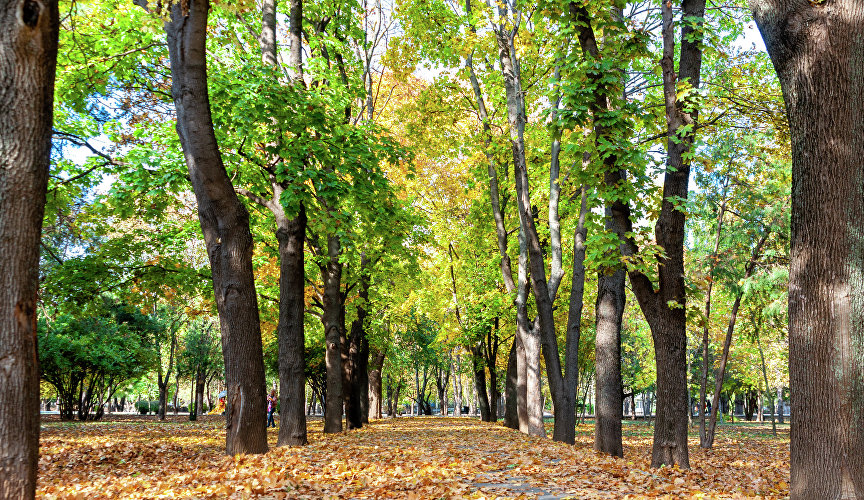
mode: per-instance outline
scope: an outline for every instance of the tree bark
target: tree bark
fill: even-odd
[[[517,402],[518,364],[516,344],[518,338],[514,335],[508,357],[505,385],[505,403],[504,426],[513,429],[519,430],[519,422]]]
[[[163,25],[167,34],[172,77],[172,92],[177,114],[177,128],[198,205],[199,218],[211,265],[215,298],[219,314],[226,373],[226,452],[231,455],[241,453],[265,453],[268,448],[266,438],[266,400],[260,325],[251,259],[253,250],[247,210],[239,200],[227,175],[215,137],[207,89],[206,54],[205,45],[209,2],[205,0],[190,0],[171,5],[171,18]]]
[[[594,449],[614,456],[623,457],[622,429],[623,407],[623,389],[621,375],[621,328],[625,302],[625,283],[626,277],[624,269],[612,269],[604,268],[599,272],[596,308],[595,373],[596,400],[595,415],[595,432]]]
[[[342,340],[345,326],[343,322],[341,285],[342,265],[339,261],[341,246],[337,236],[331,235],[328,239],[328,246],[327,261],[321,268],[321,272],[324,283],[323,311],[322,320],[325,332],[326,349],[325,353],[326,375],[326,388],[327,396],[324,423],[324,433],[337,433],[342,431],[343,397]]]
[[[481,420],[485,422],[491,422],[492,418],[487,388],[485,370],[485,359],[483,355],[482,340],[471,347],[472,359],[472,372],[474,376],[475,388],[477,393],[478,403],[481,415]]]
[[[688,157],[695,137],[693,126],[698,119],[696,107],[678,99],[678,81],[688,81],[691,88],[698,88],[700,84],[702,27],[705,7],[705,0],[683,0],[682,15],[687,21],[682,25],[679,72],[675,73],[675,45],[672,2],[664,2],[661,8],[663,23],[663,56],[661,60],[667,123],[667,169],[665,174],[661,210],[655,229],[656,243],[665,250],[665,257],[658,262],[659,287],[656,291],[649,278],[637,270],[628,271],[633,291],[651,329],[654,341],[657,367],[657,408],[652,455],[652,467],[677,464],[682,468],[689,468],[689,456],[687,446],[687,430],[689,417],[686,360],[686,293],[683,254],[685,214],[678,207],[687,198],[690,168]],[[617,197],[610,200],[614,226],[621,242],[620,250],[625,257],[636,257],[638,249],[632,237],[632,225],[628,201]],[[587,55],[599,54],[593,34],[590,30],[590,16],[585,8],[573,1],[570,5],[570,13],[575,22],[583,52]],[[613,155],[607,155],[604,182],[607,188],[618,188],[625,182],[625,175]],[[608,106],[607,96],[598,94],[594,105],[595,117]],[[600,138],[603,131],[595,124],[595,132]]]
[[[304,244],[307,222],[305,208],[301,203],[298,214],[290,219],[286,218],[283,210],[276,210],[276,233],[280,257],[280,280],[279,321],[277,327],[277,335],[279,344],[280,424],[277,446],[301,446],[308,443],[305,409],[305,359],[304,355],[305,339],[304,317],[305,311],[305,285]]]
[[[368,368],[368,341],[365,337],[365,324],[368,313],[368,303],[370,280],[369,276],[371,261],[365,254],[361,254],[360,263],[358,291],[357,317],[352,321],[348,343],[348,354],[345,366],[345,375],[343,380],[348,382],[342,389],[345,396],[345,405],[346,425],[348,429],[357,429],[362,427],[362,413],[364,408],[361,403],[362,393],[362,386],[368,386],[368,378],[362,376]]]
[[[525,156],[524,129],[526,120],[519,65],[513,41],[515,34],[500,27],[495,30],[507,102],[508,118],[516,187],[520,225],[523,231],[529,258],[530,276],[538,317],[536,322],[540,346],[546,365],[547,378],[556,415],[566,412],[566,403],[564,399],[565,388],[557,346],[552,307],[557,286],[556,279],[560,279],[553,274],[551,281],[547,284],[544,257],[531,207],[530,193]],[[552,439],[566,443],[569,435],[575,435],[575,429],[566,429],[563,421],[556,418]],[[532,345],[523,339],[526,349],[530,349]],[[526,356],[529,361],[533,358]]]
[[[39,442],[39,373],[36,337],[39,250],[49,168],[53,114],[53,100],[59,21],[57,2],[49,0],[0,0],[0,281],[0,308],[2,315],[0,322],[0,464],[0,499],[33,498],[35,493]]]
[[[864,140],[864,123],[859,119],[864,111],[864,84],[861,77],[864,66],[864,4],[853,0],[783,2],[775,0],[749,0],[782,88],[790,128],[792,156],[792,207],[789,300],[789,362],[792,414],[791,421],[791,498],[864,498],[864,331],[860,327],[864,318],[864,281],[860,272],[864,265],[861,237],[864,217]]]
[[[381,373],[385,359],[386,351],[382,349],[381,351],[376,351],[372,357],[372,361],[370,364],[371,369],[369,372],[369,392],[370,396],[369,409],[369,419],[382,419],[382,380]]]
[[[705,316],[703,328],[702,348],[702,370],[700,386],[699,409],[700,446],[705,449],[710,447],[707,441],[705,410],[706,410],[706,400],[707,382],[711,352],[710,347],[709,331],[711,307],[711,299],[714,281],[713,275],[718,255],[727,200],[726,199],[726,191],[728,184],[728,177],[724,181],[722,196],[723,200],[718,214],[714,248],[710,258],[709,279],[705,302]]]

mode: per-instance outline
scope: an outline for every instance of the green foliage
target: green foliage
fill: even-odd
[[[154,354],[151,348],[153,339],[160,326],[138,312],[122,304],[108,304],[105,311],[96,316],[75,317],[70,315],[62,315],[54,319],[41,318],[38,327],[39,359],[42,379],[53,386],[60,400],[61,418],[71,419],[76,412],[79,420],[100,419],[103,413],[103,406],[117,391],[145,374],[153,367]]]

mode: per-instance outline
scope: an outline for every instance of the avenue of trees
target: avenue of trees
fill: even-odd
[[[545,416],[552,415],[551,440],[573,444],[577,419],[593,415],[595,450],[622,457],[622,419],[639,411],[653,420],[652,466],[690,467],[687,432],[698,427],[701,447],[713,447],[719,421],[736,415],[782,422],[791,413],[791,497],[796,498],[864,498],[864,324],[861,236],[864,218],[863,9],[853,0],[656,1],[300,0],[286,1],[0,0],[0,481],[0,499],[33,497],[38,460],[40,398],[59,401],[61,419],[97,420],[147,385],[161,417],[185,403],[193,419],[212,405],[214,386],[225,391],[226,454],[266,453],[266,393],[279,387],[278,447],[307,445],[307,415],[322,410],[325,434],[360,428],[373,419],[410,412],[461,416],[464,409],[527,434],[546,437]],[[750,44],[759,29],[768,54]]]

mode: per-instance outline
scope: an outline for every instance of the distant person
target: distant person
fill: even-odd
[[[276,427],[275,424],[274,418],[273,416],[276,410],[276,390],[273,388],[267,398],[267,427]]]

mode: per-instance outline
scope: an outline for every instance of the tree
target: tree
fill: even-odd
[[[42,378],[54,387],[60,401],[60,415],[62,419],[99,420],[103,417],[104,406],[118,390],[146,374],[157,361],[152,345],[162,326],[150,318],[124,304],[110,304],[109,309],[94,317],[73,317],[65,314],[51,321],[40,320],[39,335],[39,356]]]
[[[226,454],[265,453],[268,448],[266,440],[266,413],[263,356],[258,308],[252,271],[252,241],[247,210],[239,200],[227,175],[214,132],[207,87],[206,49],[205,45],[208,13],[210,6],[208,0],[191,0],[187,3],[169,3],[170,19],[163,24],[168,40],[172,79],[172,92],[177,114],[177,130],[183,149],[191,181],[198,203],[199,218],[210,260],[215,298],[219,315],[226,370]],[[147,6],[146,0],[136,0],[138,4]]]
[[[0,296],[0,356],[3,366],[0,392],[3,402],[0,406],[0,499],[32,498],[35,493],[39,438],[39,373],[36,348],[36,301],[38,286],[39,247],[49,166],[53,112],[53,99],[59,26],[57,1],[5,0],[0,3],[0,243],[0,274],[2,281]]]
[[[864,112],[864,91],[859,70],[864,64],[864,41],[857,35],[864,27],[864,13],[859,2],[844,0],[828,2],[783,2],[775,0],[750,0],[750,5],[783,89],[792,147],[792,208],[789,298],[789,364],[792,399],[791,454],[791,497],[797,499],[812,498],[864,498],[864,414],[861,410],[864,397],[864,333],[859,326],[862,320],[860,268],[864,267],[864,255],[860,248],[861,222],[864,218],[864,171],[862,167],[864,123],[857,118]]]

